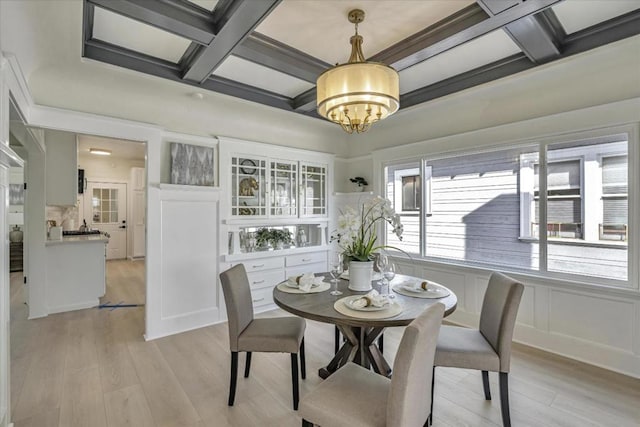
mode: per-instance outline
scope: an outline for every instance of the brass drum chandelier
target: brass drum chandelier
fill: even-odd
[[[384,119],[398,110],[399,106],[399,77],[397,72],[391,67],[381,63],[366,61],[362,51],[363,38],[358,33],[358,24],[364,20],[364,11],[356,9],[349,12],[348,17],[349,21],[355,24],[355,35],[350,38],[352,49],[348,63],[336,66],[322,73],[317,80],[317,109],[319,114],[331,121],[338,124],[348,133],[362,133],[367,131],[374,122]]]

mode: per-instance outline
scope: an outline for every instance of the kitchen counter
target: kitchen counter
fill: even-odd
[[[63,244],[77,243],[98,242],[108,243],[108,239],[105,235],[101,234],[94,234],[90,235],[63,236],[63,238],[59,240],[55,240],[47,239],[44,246],[49,246]]]
[[[108,239],[105,235],[95,234],[93,235],[65,236],[60,240],[47,240],[45,244],[47,257],[47,304],[49,314],[99,306],[99,298],[105,294],[106,254],[106,246]]]

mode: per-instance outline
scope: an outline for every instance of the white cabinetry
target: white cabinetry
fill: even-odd
[[[290,276],[306,273],[320,273],[328,270],[327,248],[298,248],[273,251],[269,251],[235,255],[227,255],[226,259],[231,265],[244,264],[251,289],[254,311],[264,311],[274,308],[273,297],[273,288]]]
[[[46,205],[69,206],[73,206],[77,204],[78,181],[77,160],[78,156],[76,135],[72,133],[49,130],[45,130],[46,159],[45,167],[46,171]]]
[[[146,193],[145,168],[133,167],[131,171],[130,181],[131,185],[130,200],[131,212],[129,224],[129,231],[131,234],[131,247],[130,253],[132,258],[145,257],[146,229]]]

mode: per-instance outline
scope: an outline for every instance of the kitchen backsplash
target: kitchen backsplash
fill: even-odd
[[[79,210],[77,206],[68,207],[56,206],[46,206],[46,216],[47,220],[54,220],[58,226],[62,226],[64,230],[73,230],[77,229],[80,225],[79,220]]]

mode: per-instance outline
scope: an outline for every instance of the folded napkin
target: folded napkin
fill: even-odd
[[[381,295],[374,289],[365,295],[359,298],[352,301],[351,305],[356,308],[377,307],[382,307],[385,305],[389,304],[388,297]]]
[[[303,273],[305,274],[294,276],[290,276],[287,280],[288,284],[293,287],[297,287],[300,291],[307,292],[314,286],[319,286],[323,281],[323,277],[315,277],[313,273]]]
[[[412,288],[416,290],[424,291],[428,291],[431,289],[429,288],[433,289],[432,285],[430,286],[429,282],[425,280],[423,281],[416,281],[412,284]]]

